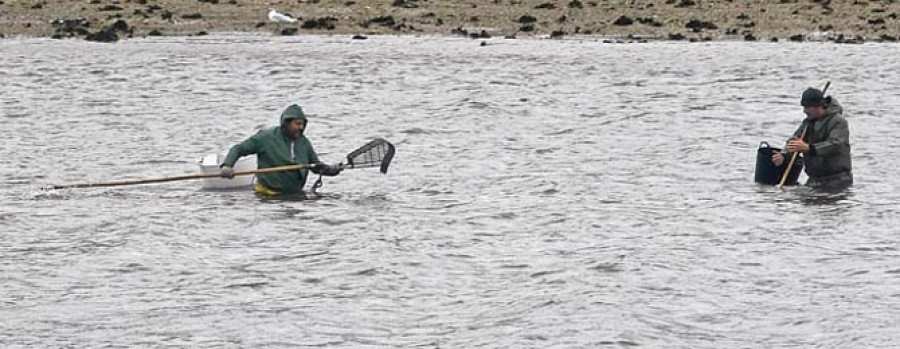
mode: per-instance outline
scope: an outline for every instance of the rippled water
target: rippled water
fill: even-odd
[[[900,46],[722,42],[702,43],[605,44],[595,40],[490,40],[482,48],[477,41],[453,38],[373,37],[362,42],[340,37],[212,37],[135,39],[111,45],[72,41],[0,39],[0,148],[0,227],[0,340],[5,347],[500,348],[678,347],[683,348],[897,348],[900,325],[900,254],[894,231],[898,207],[898,127]],[[248,191],[204,191],[196,181],[100,189],[41,191],[44,185],[151,178],[196,173],[198,157],[224,150],[264,126],[274,125],[281,110],[297,101],[313,116],[308,134],[325,161],[334,162],[375,136],[390,139],[399,149],[387,176],[372,170],[349,170],[327,181],[315,200],[261,200]],[[837,196],[822,197],[794,188],[781,192],[751,182],[759,141],[781,144],[803,117],[797,102],[802,89],[832,81],[831,91],[845,106],[850,124],[857,186]]]

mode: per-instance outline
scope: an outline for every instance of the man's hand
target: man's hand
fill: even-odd
[[[235,176],[234,170],[232,167],[228,166],[222,166],[220,170],[220,177],[224,178],[233,179]]]
[[[317,164],[309,169],[314,173],[319,174],[326,176],[336,176],[342,171],[342,167],[339,165],[335,165]]]
[[[775,165],[777,166],[781,166],[784,161],[784,159],[783,155],[779,152],[774,152],[772,156],[772,160]]]
[[[810,149],[809,145],[801,139],[795,139],[790,140],[787,145],[787,152],[808,152]]]

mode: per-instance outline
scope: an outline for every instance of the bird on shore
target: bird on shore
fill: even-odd
[[[285,35],[281,28],[282,23],[293,23],[298,20],[292,17],[285,14],[279,12],[271,8],[270,7],[268,15],[268,20],[271,22],[275,22],[277,25],[278,34]]]
[[[293,23],[297,21],[297,20],[289,16],[279,12],[271,8],[269,10],[268,17],[269,21],[279,23]]]

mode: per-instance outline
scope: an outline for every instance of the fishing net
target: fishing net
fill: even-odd
[[[344,168],[357,168],[380,167],[380,173],[386,173],[389,165],[395,153],[395,149],[392,144],[383,139],[379,138],[368,143],[347,155],[347,164],[343,165]]]
[[[357,149],[347,155],[347,163],[339,165],[342,169],[363,168],[379,167],[381,173],[386,173],[395,152],[395,148],[392,144],[381,138],[377,138]],[[311,188],[312,193],[316,194],[317,189],[323,185],[321,173],[318,178]]]

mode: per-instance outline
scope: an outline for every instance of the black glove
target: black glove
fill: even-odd
[[[326,176],[336,176],[342,171],[342,167],[339,165],[317,164],[309,169],[314,173],[319,174]]]
[[[233,168],[228,166],[222,166],[220,170],[220,177],[225,178],[231,179],[235,177],[235,172]]]

